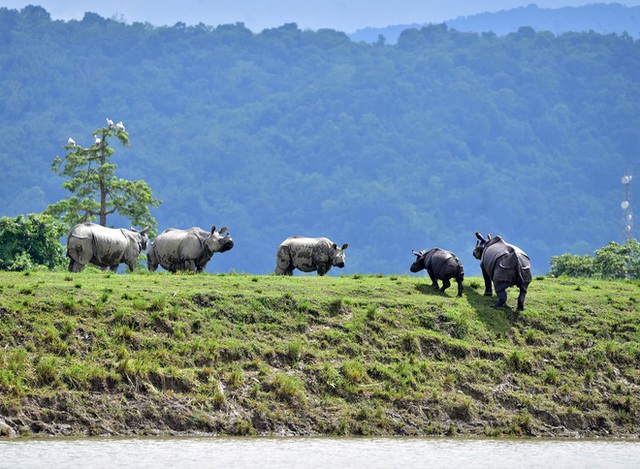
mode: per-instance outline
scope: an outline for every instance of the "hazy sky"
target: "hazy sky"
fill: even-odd
[[[31,4],[43,6],[56,19],[81,19],[88,10],[107,18],[117,17],[127,22],[148,22],[154,25],[172,25],[180,21],[189,25],[200,23],[214,25],[241,22],[255,32],[293,22],[303,29],[331,28],[349,33],[368,26],[377,27],[400,24],[440,22],[483,12],[493,12],[526,6],[534,2],[541,8],[559,8],[567,6],[577,6],[593,3],[618,3],[629,6],[640,6],[640,0],[622,0],[617,2],[573,0],[91,0],[0,0],[0,7],[19,9]]]

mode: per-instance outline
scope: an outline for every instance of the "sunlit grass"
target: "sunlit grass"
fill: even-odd
[[[124,397],[177,399],[192,410],[179,425],[246,434],[286,427],[309,428],[318,433],[416,434],[461,433],[526,435],[544,433],[546,423],[540,415],[564,415],[568,421],[595,409],[617,428],[636,429],[639,408],[640,352],[639,282],[538,278],[531,284],[525,311],[515,315],[517,291],[509,290],[508,308],[495,310],[480,278],[468,278],[462,298],[432,290],[424,277],[366,275],[358,274],[346,277],[286,277],[246,275],[115,275],[89,270],[80,274],[32,272],[28,275],[0,272],[0,396],[12,401],[71,393]],[[471,425],[474,418],[492,419],[485,425]],[[116,414],[128,415],[133,411],[123,407]],[[234,424],[221,424],[226,413]],[[265,426],[257,431],[253,421]]]

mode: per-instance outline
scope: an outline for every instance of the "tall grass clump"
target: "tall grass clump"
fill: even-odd
[[[305,395],[304,384],[299,377],[282,373],[276,373],[270,384],[270,388],[274,392],[276,396],[291,403],[302,403],[305,399]]]
[[[296,366],[300,360],[302,356],[302,341],[299,339],[297,339],[292,341],[287,344],[287,355],[292,365]]]

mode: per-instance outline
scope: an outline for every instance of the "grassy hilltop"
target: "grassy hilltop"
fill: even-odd
[[[509,290],[509,309],[494,310],[479,278],[467,279],[463,298],[456,298],[453,286],[445,295],[432,289],[426,278],[405,276],[291,277],[240,275],[113,274],[90,270],[82,273],[0,273],[0,436],[30,435],[247,434],[324,435],[438,435],[637,436],[640,426],[640,282],[535,278],[530,288],[526,310],[515,317],[516,290]]]

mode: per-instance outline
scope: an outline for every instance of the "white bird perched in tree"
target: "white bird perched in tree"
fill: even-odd
[[[114,127],[114,123],[111,119],[107,118],[106,121],[108,125],[109,128],[113,128]]]
[[[101,144],[101,138],[97,136],[95,138],[95,145],[97,146]]]
[[[125,127],[121,121],[116,124],[116,128],[120,131],[123,132],[125,131]]]
[[[76,146],[76,143],[70,136],[68,140],[68,145],[72,146]]]

